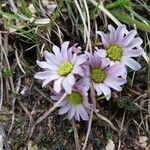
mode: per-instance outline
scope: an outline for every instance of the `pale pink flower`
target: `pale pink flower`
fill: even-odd
[[[71,93],[73,85],[74,85],[76,80],[75,77],[76,75],[80,76],[84,76],[84,73],[81,67],[81,66],[87,59],[85,55],[83,54],[77,56],[77,54],[72,52],[79,49],[80,48],[76,46],[76,44],[70,48],[68,48],[69,44],[69,42],[65,42],[61,45],[61,49],[55,45],[52,47],[53,53],[47,52],[49,51],[44,51],[44,53],[45,61],[38,61],[37,59],[37,63],[42,69],[43,67],[44,71],[36,73],[34,77],[38,79],[44,80],[43,81],[42,87],[52,82],[54,83],[54,87],[53,85],[54,90],[58,93],[63,89],[68,93]]]
[[[109,66],[109,62],[110,63],[108,59],[99,57],[100,56],[96,53],[93,54],[87,53],[88,57],[88,61],[86,65],[84,65],[84,67],[86,74],[87,75],[85,79],[82,79],[84,83],[85,86],[90,88],[92,83],[96,91],[98,96],[103,94],[105,95],[107,100],[109,100],[111,96],[111,88],[117,91],[121,91],[122,89],[121,85],[125,84],[126,83],[126,79],[122,78],[123,75],[124,77],[126,73],[126,69],[124,65],[120,63],[117,63],[111,66]]]
[[[106,57],[110,59],[111,64],[118,62],[122,63],[127,66],[134,70],[138,70],[142,67],[141,66],[138,62],[133,59],[133,57],[137,57],[144,54],[144,51],[141,46],[142,42],[143,42],[141,38],[137,36],[136,37],[137,33],[136,30],[132,30],[128,32],[125,25],[121,25],[116,29],[111,25],[109,25],[108,28],[110,32],[106,34],[100,31],[98,31],[96,32],[100,35],[104,49],[100,49],[96,48],[98,52],[98,54],[102,57]]]
[[[74,86],[72,92],[65,97],[64,100],[56,107],[60,107],[60,109],[58,111],[59,115],[62,115],[67,113],[67,117],[69,120],[74,119],[80,121],[80,118],[84,119],[82,120],[87,120],[89,119],[89,115],[91,111],[92,108],[93,110],[92,103],[91,105],[88,101],[88,94],[87,90],[82,83],[82,81],[78,81]],[[64,92],[59,92],[61,93],[54,93],[56,94],[50,97],[56,102],[64,95]]]

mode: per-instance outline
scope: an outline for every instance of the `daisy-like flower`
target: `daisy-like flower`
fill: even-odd
[[[100,56],[96,53],[93,54],[87,53],[89,60],[88,59],[88,64],[84,66],[85,71],[86,69],[87,78],[90,80],[84,80],[86,87],[88,87],[90,88],[92,82],[94,88],[96,91],[98,96],[102,94],[104,94],[105,95],[107,100],[109,100],[111,96],[111,88],[117,91],[121,91],[122,89],[121,85],[125,84],[127,80],[121,77],[125,75],[123,74],[126,74],[126,69],[124,65],[120,63],[117,63],[111,66],[109,66],[109,60],[105,58],[99,57]]]
[[[74,119],[80,121],[80,118],[84,119],[82,120],[87,120],[89,119],[89,115],[91,111],[92,107],[92,103],[91,105],[88,101],[88,93],[86,88],[84,88],[84,84],[82,84],[82,81],[78,81],[73,87],[73,89],[71,93],[67,95],[64,99],[57,107],[61,107],[60,108],[58,111],[59,115],[62,115],[67,113],[67,116],[69,120]],[[61,93],[54,93],[56,94],[50,97],[55,101],[58,101],[64,94],[64,92],[59,92]]]
[[[73,85],[75,84],[75,75],[84,76],[84,73],[81,66],[87,59],[85,55],[83,54],[82,54],[78,56],[77,55],[76,53],[73,53],[73,51],[81,49],[79,48],[81,47],[77,47],[76,44],[70,48],[68,50],[69,42],[64,42],[61,47],[61,49],[55,45],[53,45],[53,50],[54,54],[47,51],[44,52],[44,56],[46,61],[36,61],[39,66],[44,69],[44,71],[36,73],[34,77],[38,79],[44,80],[43,81],[42,87],[43,87],[49,83],[53,82],[54,84],[53,88],[58,94],[63,88],[67,93],[71,93]]]
[[[125,25],[120,25],[116,30],[113,26],[109,25],[108,28],[110,32],[107,34],[104,33],[100,31],[96,32],[101,36],[102,43],[104,47],[104,49],[102,49],[98,50],[98,54],[102,57],[106,57],[110,59],[111,64],[113,64],[117,62],[120,62],[134,70],[139,70],[141,67],[142,66],[131,57],[137,57],[143,54],[144,52],[144,51],[141,46],[142,42],[143,42],[141,38],[139,37],[135,37],[137,33],[136,30],[132,30],[128,32]]]

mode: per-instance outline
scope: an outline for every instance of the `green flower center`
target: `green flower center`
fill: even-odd
[[[72,93],[68,95],[68,100],[71,104],[76,105],[81,104],[83,101],[83,97],[79,92],[73,91]]]
[[[100,68],[95,68],[91,70],[91,79],[96,83],[100,83],[105,79],[106,75],[104,71]]]
[[[71,64],[71,63],[67,61],[68,62],[65,62],[59,65],[58,70],[58,74],[61,76],[66,76],[71,72],[73,68],[73,64]]]
[[[120,60],[120,59],[122,55],[122,48],[120,46],[116,45],[112,45],[108,47],[107,50],[107,55],[111,60],[115,61]]]

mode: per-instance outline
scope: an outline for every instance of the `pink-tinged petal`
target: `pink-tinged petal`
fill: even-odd
[[[126,26],[125,25],[121,25],[117,28],[116,33],[117,37],[116,37],[118,45],[120,42],[121,42],[124,36],[126,31],[127,31],[126,28]]]
[[[102,49],[94,48],[98,51],[94,52],[100,57],[105,58],[107,55],[106,50]]]
[[[102,57],[99,57],[99,56],[95,51],[92,58],[93,58],[92,61],[92,65],[93,63],[96,67],[101,65],[101,63]]]
[[[123,56],[133,57],[137,57],[142,55],[142,50],[140,49],[131,49],[133,50],[129,49],[124,49],[123,54]]]
[[[68,82],[67,78],[64,78],[62,82],[62,85],[64,89],[66,92],[66,93],[70,94],[72,91],[72,89],[73,85],[72,85]]]
[[[68,60],[68,51],[69,41],[67,41],[63,43],[61,47],[61,50],[62,56],[64,60]]]
[[[78,89],[82,88],[80,89],[87,89],[85,91],[87,92],[89,89],[91,84],[90,83],[90,79],[87,77],[83,77],[85,78],[81,78],[80,80],[76,82],[75,87],[80,88]]]
[[[51,53],[47,52],[49,51],[44,51],[44,54],[46,61],[52,65],[58,65],[60,62],[61,61],[57,61],[57,59],[55,55]]]
[[[69,109],[68,116],[69,121],[70,120],[74,117],[76,109],[75,110],[74,106],[70,106],[72,107]]]
[[[117,63],[111,66],[106,69],[105,70],[107,75],[110,76],[116,77],[120,76],[125,77],[127,76],[127,70],[124,64],[121,63]]]
[[[141,65],[133,59],[132,58],[123,56],[121,60],[122,62],[123,63],[132,69],[137,71],[137,70],[141,69]]]
[[[76,120],[80,121],[80,118],[78,106],[76,106],[76,110],[75,117]]]
[[[101,38],[102,42],[105,47],[108,47],[110,43],[108,36],[104,33],[100,31],[95,32],[101,36]]]
[[[38,61],[37,59],[36,63],[42,68],[45,68],[51,70],[56,70],[57,68],[57,66],[51,65],[45,61]]]
[[[77,60],[77,54],[75,54],[77,53],[73,54],[73,56],[71,60],[71,64],[72,62],[74,65]]]
[[[100,88],[99,89],[99,84],[95,84],[94,82],[94,87],[96,91],[98,96],[103,94],[102,93],[102,92]]]
[[[83,120],[89,120],[89,117],[86,111],[85,112],[85,108],[82,106],[84,105],[80,105],[79,108],[80,112],[79,113],[80,115]]]
[[[110,62],[109,63],[109,59],[105,58],[107,59],[101,59],[101,68],[103,69],[109,66]]]
[[[74,85],[75,83],[75,78],[73,74],[71,72],[70,75],[69,73],[67,77],[66,77],[68,81],[68,82],[70,85]]]
[[[57,75],[52,75],[54,74],[51,75],[43,81],[42,87],[46,86],[47,84],[54,80],[58,79],[60,77]]]
[[[87,58],[86,55],[83,54],[78,56],[76,61],[75,66],[83,64],[85,61],[86,63]]]
[[[58,101],[61,97],[61,96],[56,95],[52,95],[50,98],[54,101]]]
[[[54,45],[53,44],[53,48],[52,48],[55,55],[57,59],[62,60],[62,56],[60,50],[60,48],[58,46]]]
[[[109,100],[111,96],[111,92],[110,88],[106,85],[102,83],[100,83],[99,86],[100,89],[106,97],[107,100]]]
[[[52,72],[48,70],[45,71],[36,73],[34,76],[34,78],[43,80],[44,79],[49,78],[50,75],[51,77]]]
[[[68,102],[65,106],[61,107],[58,111],[59,115],[60,115],[64,114],[68,112],[70,108],[70,104]]]
[[[111,25],[108,25],[108,28],[110,32],[109,36],[110,35],[109,39],[110,37],[110,43],[115,43],[116,41],[116,32],[115,28]]]
[[[141,38],[137,37],[133,39],[132,42],[125,46],[126,49],[134,49],[132,48],[136,47],[140,46],[143,42]]]
[[[72,71],[73,74],[77,74],[83,77],[85,75],[82,68],[79,66],[74,66],[74,69]]]
[[[57,107],[63,107],[69,104],[68,103],[66,100],[64,100],[59,104],[58,103]],[[61,97],[58,99],[59,100]]]
[[[134,38],[137,33],[136,30],[131,30],[124,38],[121,43],[122,43],[123,46],[127,46]]]
[[[116,90],[117,91],[121,91],[122,89],[123,88],[119,85],[122,85],[126,83],[127,81],[126,80],[122,78],[118,78],[116,79],[112,77],[107,77],[104,81],[105,84],[110,87]]]
[[[60,78],[54,82],[54,87],[53,87],[56,92],[59,93],[61,91],[62,87],[61,88],[62,83],[61,85],[63,78]]]

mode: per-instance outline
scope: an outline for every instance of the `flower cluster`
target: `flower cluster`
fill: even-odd
[[[80,122],[80,118],[87,121],[89,118],[89,114],[93,108],[95,109],[89,100],[89,92],[90,88],[94,88],[97,96],[104,95],[108,101],[111,96],[112,89],[118,91],[122,91],[122,86],[128,81],[126,80],[127,74],[127,66],[134,70],[139,70],[141,67],[139,63],[132,58],[142,55],[143,51],[141,47],[142,39],[136,36],[136,30],[128,31],[127,30],[125,25],[120,25],[116,30],[113,26],[109,25],[108,28],[110,32],[106,34],[100,31],[97,32],[101,38],[102,44],[102,48],[95,47],[95,50],[91,53],[87,52],[79,54],[81,48],[76,44],[69,48],[69,42],[64,42],[60,48],[54,45],[51,53],[47,51],[44,52],[45,61],[38,61],[37,59],[37,63],[44,71],[36,73],[34,77],[38,79],[43,80],[43,87],[48,84],[53,86],[53,95],[50,97],[56,102],[66,93],[68,94],[64,99],[57,107],[59,107],[59,114],[63,114],[67,113],[70,120],[74,118]]]

